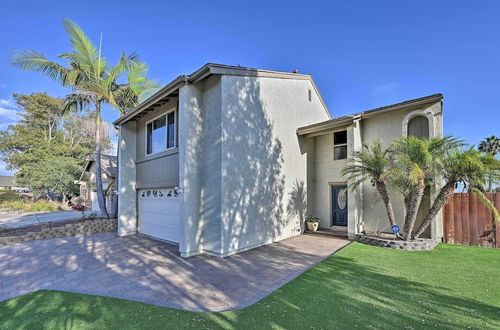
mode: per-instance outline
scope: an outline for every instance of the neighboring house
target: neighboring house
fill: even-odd
[[[21,187],[16,184],[16,177],[14,176],[10,176],[0,175],[0,189],[5,190],[12,190],[18,192],[25,192],[25,193],[29,192],[29,188],[25,187]]]
[[[90,158],[87,162],[81,175],[80,179],[76,183],[80,185],[80,195],[84,200],[84,204],[86,209],[99,212],[100,208],[97,200],[96,185],[96,164],[94,158]],[[106,193],[106,204],[108,212],[111,210],[113,199],[115,195],[115,184],[117,172],[117,157],[103,154],[101,157],[101,161],[103,188]]]
[[[380,138],[387,144],[397,138],[408,134],[442,136],[442,98],[440,94],[339,118],[332,119],[310,75],[262,70],[214,64],[207,64],[189,76],[180,76],[114,123],[120,130],[118,235],[127,235],[139,233],[178,244],[181,255],[185,257],[201,253],[225,256],[300,234],[307,214],[315,214],[321,218],[321,228],[342,228],[349,237],[363,231],[388,230],[384,206],[368,182],[352,192],[346,190],[346,181],[339,173],[352,152],[360,149],[362,144]],[[436,225],[432,230],[433,239],[442,236]],[[395,207],[399,220],[403,220],[402,207]],[[427,194],[436,194],[434,188]]]

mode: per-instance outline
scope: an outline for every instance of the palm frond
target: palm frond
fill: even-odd
[[[60,55],[62,57],[74,60],[80,63],[84,67],[91,70],[98,78],[106,68],[106,62],[100,55],[97,49],[91,41],[77,24],[68,19],[64,19],[63,24],[65,29],[70,36],[70,41],[73,48],[73,52]]]
[[[60,84],[64,86],[68,86],[69,84],[67,80],[68,71],[69,70],[55,62],[49,60],[41,53],[36,51],[28,50],[22,51],[15,51],[12,56],[11,63],[15,66],[23,70],[27,71],[31,71],[41,73],[60,83]]]
[[[500,215],[496,207],[492,201],[485,196],[483,192],[476,188],[471,188],[471,189],[474,193],[492,213],[493,214],[493,218],[495,222],[500,221]]]

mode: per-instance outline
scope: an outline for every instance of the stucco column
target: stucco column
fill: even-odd
[[[347,182],[349,191],[348,192],[348,234],[349,238],[353,238],[355,234],[360,233],[363,229],[363,191],[362,185],[360,185],[354,189],[350,189],[351,182]],[[354,121],[353,125],[349,127],[347,131],[348,145],[348,159],[352,159],[352,153],[355,151],[360,151],[362,147],[361,132],[361,122],[359,119]]]
[[[137,202],[135,186],[136,186],[136,167],[135,163],[136,157],[136,122],[129,122],[120,126],[119,146],[119,158],[118,162],[119,166],[118,199],[119,204],[118,209],[118,235],[123,236],[137,233]]]
[[[179,249],[181,257],[188,257],[202,252],[201,239],[202,231],[201,214],[201,172],[202,138],[203,132],[202,127],[202,110],[201,105],[202,91],[193,84],[183,85],[179,90],[179,180],[182,191],[183,201],[181,204],[181,221]]]
[[[306,151],[306,191],[307,201],[306,199],[307,206],[306,217],[315,214],[315,171],[314,173],[315,167],[314,159],[315,155],[315,139],[310,137],[308,138],[303,138]],[[303,232],[305,229],[305,222],[301,220],[301,231]]]

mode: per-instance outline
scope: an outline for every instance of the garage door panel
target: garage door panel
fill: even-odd
[[[139,209],[139,231],[144,234],[166,240],[178,243],[180,232],[180,205],[181,199],[173,189],[146,189],[138,191]]]

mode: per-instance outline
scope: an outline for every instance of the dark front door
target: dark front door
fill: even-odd
[[[332,186],[332,207],[333,213],[332,211],[333,220],[332,222],[333,226],[347,226],[347,186],[344,185],[340,186]]]

